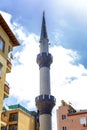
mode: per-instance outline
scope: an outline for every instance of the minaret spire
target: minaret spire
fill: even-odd
[[[44,40],[42,39],[47,39],[48,40],[47,32],[46,25],[45,16],[45,12],[43,10],[43,13],[42,24],[41,31],[40,42]]]

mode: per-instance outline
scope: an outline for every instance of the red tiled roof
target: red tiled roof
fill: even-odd
[[[20,44],[17,39],[13,33],[4,19],[0,13],[0,24],[9,37],[12,42],[12,46],[14,47],[15,46],[21,45]]]

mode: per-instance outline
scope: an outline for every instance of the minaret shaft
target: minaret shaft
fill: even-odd
[[[40,130],[52,130],[52,124],[51,126],[52,122],[51,119],[51,115],[43,114],[45,115],[41,115],[40,118]]]
[[[49,51],[48,44],[48,40],[46,39],[45,38],[43,42],[41,42],[40,47],[40,53],[44,52],[48,53]]]
[[[41,30],[40,45],[40,54],[37,55],[37,62],[39,66],[40,74],[40,95],[35,99],[37,108],[38,108],[39,114],[40,130],[52,130],[51,119],[51,114],[52,108],[53,108],[55,104],[55,100],[54,96],[51,95],[50,84],[50,66],[53,60],[53,58],[51,54],[49,52],[49,45],[48,41],[49,41],[47,36],[46,25],[44,13],[43,14],[42,25]]]
[[[49,68],[45,67],[44,67],[40,69],[40,94],[48,94],[46,95],[50,94],[50,73]]]

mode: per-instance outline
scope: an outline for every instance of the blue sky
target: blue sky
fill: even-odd
[[[78,50],[79,54],[80,52],[81,58],[79,62],[81,62],[86,68],[87,66],[86,51],[86,46],[87,36],[86,38],[87,31],[86,27],[87,27],[87,18],[86,0],[84,0],[82,3],[82,0],[70,0],[72,1],[66,0],[53,0],[55,1],[51,0],[45,1],[39,0],[35,2],[34,0],[25,0],[14,1],[8,0],[10,1],[4,0],[2,0],[0,5],[0,9],[12,14],[12,21],[14,21],[14,20],[18,22],[22,25],[24,26],[24,27],[27,31],[36,33],[38,36],[40,32],[41,20],[42,11],[45,10],[47,19],[47,25],[49,25],[48,28],[49,38],[52,42],[52,44],[58,44],[62,45],[66,48],[77,50]],[[55,39],[55,31],[59,34],[56,40]]]
[[[82,109],[87,108],[86,96],[87,80],[87,56],[86,58],[87,52],[87,15],[87,1],[85,0],[43,0],[45,1],[39,0],[36,1],[32,0],[20,0],[16,1],[8,0],[1,0],[0,7],[1,12],[3,16],[17,37],[21,44],[21,46],[14,49],[14,56],[12,72],[6,76],[6,80],[10,83],[10,98],[6,99],[5,101],[8,105],[12,104],[19,103],[27,107],[31,110],[31,109],[35,109],[35,104],[34,100],[37,95],[39,95],[39,71],[38,66],[36,63],[36,57],[39,52],[39,38],[41,29],[42,15],[43,10],[45,10],[46,21],[48,36],[51,44],[50,48],[50,52],[52,53],[54,59],[51,68],[51,86],[52,94],[56,97],[57,101],[55,106],[54,111],[58,108],[62,99],[68,102],[72,102],[73,106],[77,109]],[[54,123],[56,119],[56,116],[53,116]],[[53,126],[53,130],[57,130],[55,126]]]
[[[12,21],[16,21],[22,25],[24,26],[24,27],[27,31],[36,33],[38,36],[40,32],[41,20],[42,11],[45,10],[47,19],[48,30],[49,38],[52,42],[52,44],[58,44],[62,45],[66,48],[77,50],[80,54],[81,55],[81,59],[78,61],[81,62],[86,68],[87,66],[86,51],[86,46],[87,36],[86,38],[87,31],[86,26],[87,28],[87,17],[86,0],[82,1],[83,0],[70,0],[72,1],[66,0],[51,0],[45,1],[39,0],[35,2],[34,0],[25,0],[14,1],[8,0],[10,1],[4,0],[2,0],[0,5],[0,9],[12,14]],[[56,40],[55,39],[55,31],[59,34]]]

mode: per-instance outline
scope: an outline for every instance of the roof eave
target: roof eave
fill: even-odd
[[[4,19],[0,13],[0,24],[4,30],[5,31],[12,42],[13,43],[11,43],[13,47],[20,45],[19,41],[17,39],[12,31],[9,27],[5,20]]]

